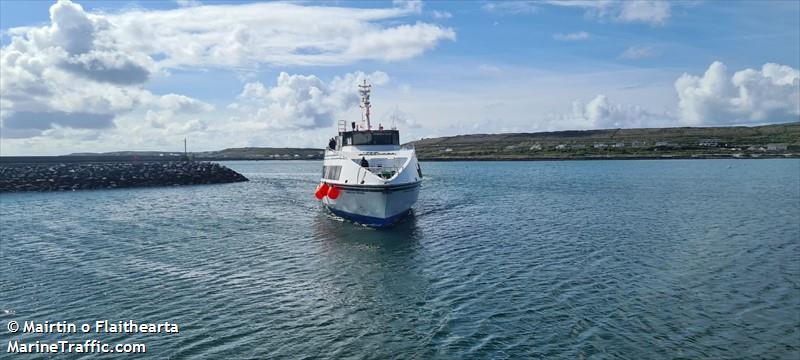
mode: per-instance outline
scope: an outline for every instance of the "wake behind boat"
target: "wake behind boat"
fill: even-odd
[[[411,208],[417,200],[422,177],[422,173],[413,147],[400,147],[398,129],[384,130],[382,126],[373,129],[370,122],[370,96],[371,86],[365,82],[358,87],[361,97],[362,119],[361,123],[351,122],[349,130],[346,121],[338,121],[338,135],[330,140],[325,152],[321,182],[314,195],[332,212],[341,217],[365,224],[378,227],[390,225],[409,212]]]

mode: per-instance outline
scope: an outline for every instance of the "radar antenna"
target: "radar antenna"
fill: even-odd
[[[371,85],[366,83],[368,82],[364,78],[363,84],[358,85],[361,98],[361,102],[360,106],[362,109],[362,125],[364,125],[367,130],[371,130],[370,117],[370,112],[371,106],[370,99]]]

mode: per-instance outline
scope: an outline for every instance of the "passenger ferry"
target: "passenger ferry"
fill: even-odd
[[[371,126],[370,115],[371,106],[370,99],[371,86],[365,81],[358,85],[361,98],[362,119],[360,123],[352,122],[348,124],[342,119],[338,124],[338,135],[330,140],[325,152],[321,181],[315,192],[315,196],[335,215],[371,226],[381,227],[390,225],[408,213],[417,200],[423,175],[417,160],[414,147],[400,145],[399,131],[395,128],[385,130],[381,124],[376,130]]]

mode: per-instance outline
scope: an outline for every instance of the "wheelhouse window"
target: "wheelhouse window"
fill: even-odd
[[[342,135],[345,140],[344,143],[348,145],[399,145],[399,132],[396,130],[380,130],[376,131],[364,131],[346,132]]]

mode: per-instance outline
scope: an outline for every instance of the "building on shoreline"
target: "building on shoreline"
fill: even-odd
[[[698,145],[700,146],[707,147],[718,147],[719,145],[720,140],[718,139],[702,139],[698,141]]]

